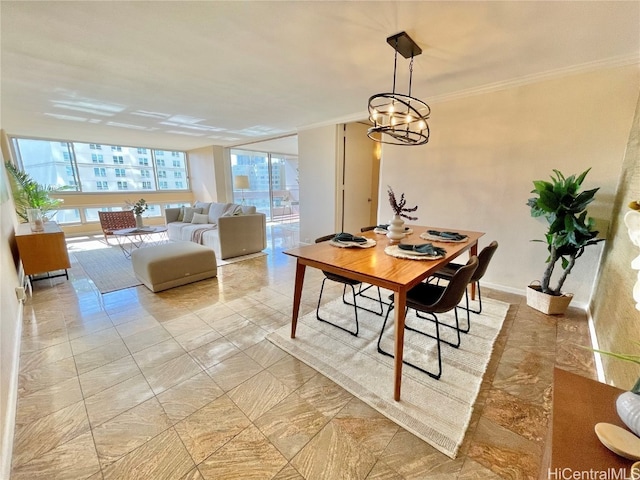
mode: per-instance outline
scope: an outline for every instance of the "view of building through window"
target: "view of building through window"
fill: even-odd
[[[110,192],[127,191],[138,192],[164,190],[189,190],[185,152],[148,149],[140,147],[131,147],[75,142],[66,142],[19,138],[13,138],[13,147],[20,166],[26,172],[35,180],[43,185],[64,186],[71,187],[69,191],[88,192]]]
[[[236,185],[236,176],[247,176],[250,184],[248,189],[233,188],[234,202],[247,204],[256,206],[258,212],[264,213],[269,220],[292,219],[298,219],[299,190],[298,177],[298,160],[296,156],[232,149],[230,153],[233,185]]]

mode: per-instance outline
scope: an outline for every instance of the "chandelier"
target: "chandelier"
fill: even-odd
[[[373,125],[368,131],[368,137],[377,142],[399,145],[422,145],[427,143],[429,139],[429,128],[427,122],[430,112],[430,107],[425,103],[411,95],[413,64],[414,57],[422,53],[421,48],[410,38],[406,32],[402,32],[387,38],[387,42],[395,49],[393,84],[393,89],[391,93],[379,93],[370,97],[368,103],[369,118]],[[409,71],[409,87],[407,96],[396,92],[396,77],[398,52],[405,58],[410,58]]]

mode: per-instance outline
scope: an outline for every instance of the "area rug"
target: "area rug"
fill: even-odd
[[[378,353],[376,346],[383,318],[363,310],[358,311],[360,330],[357,338],[337,328],[316,320],[314,311],[299,319],[295,339],[290,339],[290,324],[284,326],[267,337],[271,342],[318,371],[399,425],[422,439],[451,458],[455,458],[469,424],[475,402],[497,337],[509,308],[508,304],[484,298],[482,315],[471,314],[471,328],[469,333],[462,335],[461,346],[457,349],[442,344],[442,375],[439,381],[407,365],[403,366],[401,401],[393,401],[393,358]],[[405,330],[404,358],[432,370],[437,368],[436,343],[433,339]],[[354,324],[353,307],[343,305],[341,298],[322,306],[321,315],[328,320],[351,329]],[[416,318],[414,310],[407,315],[407,324],[435,334],[434,322]],[[385,351],[394,352],[394,323],[391,317],[385,329],[382,346]],[[441,337],[455,342],[454,330],[441,327]],[[439,315],[443,323],[455,324],[453,313]],[[466,322],[466,313],[459,317]]]
[[[125,257],[122,250],[118,247],[111,247],[82,251],[74,251],[73,253],[87,275],[99,291],[103,294],[136,286],[143,284],[135,277],[132,266],[131,261]]]

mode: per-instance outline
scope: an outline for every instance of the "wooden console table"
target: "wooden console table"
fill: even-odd
[[[68,279],[68,269],[70,265],[64,233],[55,222],[46,222],[44,226],[44,232],[32,232],[28,223],[19,224],[16,230],[16,240],[19,253],[23,266],[25,274],[29,276],[32,281],[49,278],[64,276]],[[52,272],[62,270],[65,274],[51,275],[41,278],[33,278],[34,275]]]
[[[553,407],[539,480],[571,478],[601,478],[600,476],[586,477],[573,477],[573,472],[601,472],[609,470],[624,471],[628,474],[633,462],[615,454],[606,448],[599,440],[594,431],[595,424],[602,422],[614,424],[626,428],[617,415],[615,404],[616,399],[623,390],[556,368],[554,372],[553,397]],[[626,476],[610,478],[628,478]]]

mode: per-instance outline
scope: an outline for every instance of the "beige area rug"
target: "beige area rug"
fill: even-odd
[[[355,337],[332,326],[316,320],[314,311],[298,320],[296,339],[290,339],[290,324],[286,325],[266,337],[273,343],[329,378],[402,427],[416,435],[451,458],[455,458],[469,424],[474,405],[497,337],[509,308],[508,304],[484,298],[482,315],[471,314],[471,331],[463,335],[460,348],[456,349],[442,344],[443,373],[439,381],[407,365],[403,366],[401,401],[393,401],[393,358],[378,353],[376,346],[378,337],[384,318],[360,309],[358,313],[360,329],[359,336]],[[405,337],[404,358],[432,370],[437,368],[435,340],[406,330]],[[354,328],[354,308],[343,304],[340,298],[321,307],[321,315],[334,323]],[[427,332],[435,333],[434,323],[416,318],[415,311],[409,310],[407,325],[417,326]],[[391,318],[387,323],[382,345],[384,351],[393,352],[394,338],[394,326]],[[454,342],[455,334],[452,329],[440,327],[441,337]],[[453,313],[439,315],[443,323],[455,324]],[[461,312],[460,319],[466,322],[466,313]]]
[[[82,251],[72,251],[81,266],[87,275],[99,291],[103,294],[136,286],[143,284],[135,277],[130,259],[127,259],[119,247],[104,248]]]

